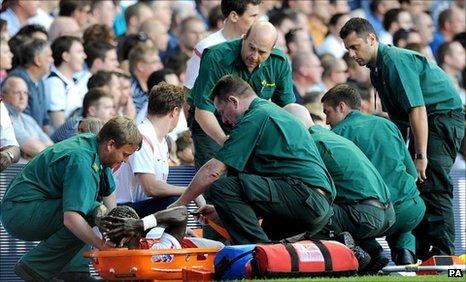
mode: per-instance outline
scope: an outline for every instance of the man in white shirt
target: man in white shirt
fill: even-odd
[[[220,30],[208,36],[202,40],[196,45],[192,55],[187,64],[186,77],[184,85],[187,89],[191,89],[193,86],[199,72],[199,68],[202,55],[204,49],[223,42],[237,38],[245,34],[257,18],[259,14],[259,6],[262,0],[221,0],[221,9],[225,19],[224,27]]]
[[[134,154],[113,173],[115,178],[117,203],[133,207],[141,218],[163,209],[178,199],[178,196],[182,194],[186,188],[172,185],[166,183],[169,169],[168,160],[168,148],[166,140],[167,134],[174,129],[178,121],[184,100],[184,93],[182,88],[162,82],[157,86],[152,89],[149,95],[148,112],[147,117],[137,126],[143,136],[143,143],[141,149]]]

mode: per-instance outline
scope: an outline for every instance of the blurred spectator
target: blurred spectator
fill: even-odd
[[[374,88],[370,85],[352,80],[347,82],[347,85],[357,90],[361,98],[361,102],[360,111],[364,113],[370,114],[374,114],[375,112],[375,103],[374,99],[375,97]],[[381,109],[378,110],[381,111]]]
[[[282,3],[282,8],[286,9],[288,8],[292,10],[297,12],[301,12],[305,14],[306,15],[310,15],[312,12],[313,6],[312,1],[291,0],[290,0],[283,0]]]
[[[10,49],[7,41],[0,37],[0,86],[3,81],[7,75],[7,71],[11,69],[12,67],[12,61],[13,55],[10,51]]]
[[[160,20],[153,18],[147,20],[142,23],[140,27],[139,32],[146,34],[147,36],[152,42],[155,47],[159,53],[167,50],[168,43],[169,37],[168,33],[168,29]]]
[[[27,24],[29,19],[36,15],[39,4],[39,0],[22,0],[12,1],[10,0],[2,5],[7,5],[7,9],[0,14],[0,18],[6,20],[8,23],[8,29],[10,36],[14,36],[18,32],[20,28]]]
[[[220,0],[195,0],[195,7],[197,14],[198,17],[203,20],[203,21],[205,25],[206,29],[210,27],[209,22],[209,15],[210,13],[214,8],[219,6],[220,2]]]
[[[434,55],[437,54],[438,49],[441,44],[446,41],[451,41],[454,35],[461,32],[464,32],[466,27],[465,20],[465,11],[455,6],[451,6],[453,7],[446,9],[440,13],[438,20],[438,31],[434,35],[433,41],[430,44],[430,46]]]
[[[45,27],[41,25],[35,24],[30,24],[23,26],[17,33],[17,35],[21,35],[26,37],[40,39],[47,41],[48,39],[48,33]]]
[[[49,32],[49,41],[52,42],[56,39],[61,36],[69,35],[70,36],[76,36],[81,37],[81,31],[79,26],[75,19],[71,17],[65,17],[61,16],[56,18],[55,18],[50,27]]]
[[[403,9],[409,12],[413,17],[421,14],[428,10],[430,3],[428,2],[432,2],[434,1],[416,0],[399,0],[402,9]]]
[[[367,18],[369,21],[374,27],[377,36],[381,36],[384,30],[385,31],[386,31],[383,26],[383,22],[384,18],[386,12],[390,10],[390,9],[399,8],[400,6],[398,1],[375,0],[371,0],[370,3],[370,10],[368,16],[367,14]]]
[[[379,37],[380,41],[386,44],[393,44],[393,37],[394,33],[400,29],[404,29],[409,30],[413,27],[413,21],[410,13],[403,9],[399,8],[395,8],[390,10],[385,13],[383,23],[384,31]]]
[[[8,42],[9,41],[11,37],[8,31],[8,24],[6,20],[0,18],[0,35],[1,39]]]
[[[114,101],[115,108],[116,110],[119,106],[121,98],[121,94],[119,80],[117,72],[111,71],[100,70],[93,74],[90,78],[87,85],[88,90],[97,88],[104,91],[112,96]]]
[[[47,147],[53,145],[52,141],[31,116],[24,113],[24,111],[28,104],[28,89],[24,80],[17,76],[9,76],[4,82],[2,88],[2,97],[9,112],[14,129],[16,138],[19,144],[24,157],[28,159],[33,157],[42,151]]]
[[[44,81],[45,93],[50,102],[49,108],[48,108],[52,124],[55,129],[61,126],[74,110],[81,107],[84,96],[80,94],[87,90],[79,90],[77,85],[73,79],[73,75],[82,69],[86,56],[80,38],[72,36],[61,36],[54,41],[51,46],[54,65],[50,73]]]
[[[4,170],[9,166],[14,163],[18,162],[20,158],[20,152],[19,145],[16,139],[13,126],[8,112],[0,96],[0,173]]]
[[[102,24],[95,24],[86,28],[83,33],[83,40],[84,44],[88,44],[91,42],[97,41],[101,41],[114,45],[116,44],[116,39],[111,28],[106,25]]]
[[[21,62],[21,58],[22,56],[20,48],[22,46],[27,42],[30,42],[32,39],[28,37],[21,35],[16,34],[15,36],[11,37],[11,38],[8,42],[9,48],[13,55],[12,64],[12,69],[13,69],[19,66]]]
[[[163,68],[163,65],[158,54],[156,49],[153,47],[148,47],[142,44],[138,44],[130,51],[129,56],[129,69],[132,77],[131,80],[131,86],[133,93],[133,101],[136,108],[136,112],[139,112],[144,104],[147,100],[147,95],[148,89],[147,84],[147,80],[151,73],[155,71]]]
[[[201,58],[205,48],[233,39],[238,38],[247,32],[247,31],[257,18],[259,14],[259,6],[262,0],[221,0],[221,7],[222,13],[225,18],[224,28],[208,36],[199,42],[195,47],[193,56],[188,61],[186,69],[186,80],[182,79],[184,86],[188,89],[192,88],[198,75]],[[167,67],[172,68],[174,67],[170,64],[166,64]]]
[[[222,12],[221,7],[222,6],[218,5],[211,9],[208,15],[208,32],[209,34],[214,33],[222,29],[224,25],[225,17]]]
[[[81,72],[77,80],[78,88],[85,92],[80,94],[84,96],[88,89],[87,86],[90,77],[98,71],[101,70],[111,71],[116,70],[119,66],[116,50],[115,46],[107,42],[101,41],[93,41],[91,42],[85,42],[84,49],[86,56],[85,62],[87,66],[87,70]]]
[[[348,67],[348,82],[357,82],[369,86],[371,85],[370,76],[370,70],[364,66],[360,66],[356,61],[356,60],[350,57],[348,52],[347,51],[343,57],[343,59]]]
[[[129,6],[125,11],[126,32],[125,35],[136,34],[139,32],[140,27],[143,22],[153,17],[153,12],[151,8],[146,4],[142,2],[138,2]]]
[[[91,0],[60,0],[59,5],[59,11],[58,15],[66,17],[72,17],[78,24],[82,30],[86,29],[90,23],[89,17],[91,10]]]
[[[117,115],[126,116],[132,118],[130,119],[135,119],[136,115],[136,109],[132,97],[133,95],[131,87],[131,76],[125,73],[118,71],[114,72],[118,78],[119,82],[120,90],[120,96],[119,103],[115,105],[115,111]]]
[[[82,109],[81,114],[70,117],[61,127],[57,129],[51,137],[54,142],[56,143],[76,135],[78,126],[80,121],[84,118],[90,117],[94,117],[100,119],[104,124],[113,117],[115,116],[114,103],[113,97],[111,95],[100,89],[90,89],[88,93],[84,97]]]
[[[129,73],[129,64],[128,60],[130,51],[137,45],[145,45],[148,47],[153,47],[154,45],[152,41],[148,38],[147,34],[139,32],[141,33],[128,35],[124,37],[119,43],[117,49],[118,60],[120,61],[120,68]]]
[[[287,51],[287,53],[291,60],[298,54],[301,53],[313,52],[313,50],[310,36],[304,29],[300,28],[293,28],[285,35],[285,39]]]
[[[323,59],[321,61],[323,68],[322,81],[325,86],[326,90],[330,89],[337,85],[337,84],[346,83],[348,76],[348,67],[343,59],[333,58]]]
[[[322,55],[326,53],[332,54],[335,58],[342,58],[346,51],[346,49],[342,40],[339,35],[340,30],[344,25],[350,18],[349,14],[337,13],[330,18],[329,25],[329,33],[325,38],[321,45],[316,48],[317,55]]]
[[[426,51],[429,55],[428,58],[434,59],[434,54],[430,45],[432,42],[434,37],[435,29],[434,24],[430,15],[424,12],[425,13],[420,13],[420,14],[413,17],[413,22],[416,30],[419,34],[421,38],[421,44]]]
[[[193,141],[190,135],[190,131],[188,130],[189,131],[184,131],[178,138],[176,141],[176,152],[177,158],[179,161],[179,165],[193,166],[194,164],[194,148]]]
[[[308,18],[309,26],[309,31],[311,35],[315,48],[321,45],[324,40],[328,32],[328,22],[331,17],[329,10],[329,1],[326,0],[322,1],[314,1],[312,11]]]
[[[164,63],[165,66],[172,69],[178,77],[180,83],[184,85],[186,79],[187,63],[190,58],[186,55],[183,53],[176,53],[168,57]]]
[[[457,89],[463,104],[466,105],[466,97],[465,88],[463,84],[462,71],[466,66],[466,57],[465,50],[461,44],[457,41],[450,42],[446,42],[441,45],[440,46],[437,53],[437,62],[440,67],[447,73],[452,80],[454,84]]]
[[[52,23],[54,18],[52,15],[53,11],[55,11],[58,6],[58,1],[54,0],[52,1],[39,1],[39,3],[36,14],[32,17],[28,19],[28,23],[31,24],[35,24],[44,26],[47,30],[50,28],[51,23]]]
[[[297,27],[297,14],[294,10],[288,9],[282,9],[280,10],[276,10],[272,12],[269,16],[269,22],[273,24],[276,28],[278,32],[280,32],[283,37],[286,33],[287,33],[292,29]]]
[[[38,39],[32,39],[19,46],[14,46],[19,49],[20,56],[19,66],[10,72],[10,75],[15,75],[21,77],[27,84],[29,96],[28,99],[28,105],[24,112],[25,113],[33,117],[36,121],[44,130],[48,135],[50,132],[50,119],[47,112],[48,106],[46,98],[43,80],[44,76],[48,73],[53,62],[52,53],[50,47],[46,41]]]
[[[292,63],[292,67],[293,89],[296,99],[296,103],[300,104],[304,104],[304,97],[308,90],[317,84],[321,83],[322,75],[323,70],[319,58],[311,52],[300,52],[293,58]]]
[[[153,12],[154,18],[158,20],[165,26],[168,31],[169,27],[170,29],[173,12],[170,6],[172,1],[170,0],[159,0],[155,1],[151,1],[150,4],[152,8]]]
[[[98,118],[94,117],[86,117],[81,120],[78,124],[77,131],[78,134],[83,133],[91,133],[98,134],[100,130],[103,126],[103,122]]]
[[[189,57],[189,58],[193,55],[193,51],[196,45],[204,36],[205,31],[205,27],[204,23],[200,19],[195,16],[191,16],[182,20],[179,26],[179,31],[178,36],[179,42],[177,47],[171,50],[169,50],[160,54],[161,58],[163,61],[171,55],[177,53],[183,53]]]
[[[420,44],[423,45],[422,42],[423,42],[420,34],[415,30],[411,29],[412,30],[399,29],[398,31],[394,33],[393,38],[393,45],[397,47],[404,48],[405,48],[407,44],[414,43]]]
[[[91,1],[91,17],[92,15],[91,22],[93,23],[97,23],[104,24],[110,27],[113,27],[113,22],[116,15],[116,7],[113,0],[95,0]]]

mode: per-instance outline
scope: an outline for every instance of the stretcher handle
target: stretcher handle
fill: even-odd
[[[175,269],[171,268],[173,269],[163,268],[152,268],[153,271],[158,272],[174,273],[178,272],[182,272],[182,269],[180,268]]]
[[[225,228],[219,225],[213,221],[209,219],[205,218],[206,223],[209,225],[217,232],[223,237],[229,241],[232,242],[232,238],[231,236]]]

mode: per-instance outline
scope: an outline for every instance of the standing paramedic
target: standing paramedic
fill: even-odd
[[[453,206],[452,208],[453,187],[449,174],[464,135],[464,115],[459,95],[447,74],[431,61],[418,53],[395,47],[378,42],[373,26],[366,20],[362,18],[351,18],[340,31],[340,36],[349,52],[350,57],[356,60],[359,65],[369,67],[371,71],[371,80],[381,100],[383,108],[389,115],[390,119],[397,124],[399,128],[410,126],[410,152],[413,157],[418,174],[418,187],[426,205],[426,210],[424,218],[414,232],[417,240],[417,253],[420,259],[426,259],[433,255],[449,255],[454,254],[454,240],[455,232]]]
[[[111,169],[125,160],[139,148],[142,141],[142,137],[133,121],[125,117],[116,117],[106,123],[97,136],[93,134],[81,134],[51,146],[32,159],[11,183],[1,203],[1,221],[8,234],[18,239],[28,241],[41,241],[38,245],[21,258],[14,270],[19,277],[27,281],[49,281],[63,269],[85,244],[89,244],[98,249],[103,250],[110,248],[92,230],[91,225],[93,212],[103,202],[109,211],[117,205],[113,191],[115,187]],[[75,277],[68,278],[75,281],[92,281],[89,273],[76,273]]]
[[[195,150],[195,165],[198,169],[214,155],[224,143],[231,128],[222,122],[210,98],[210,93],[216,82],[222,77],[229,74],[235,74],[246,81],[260,98],[269,99],[280,107],[295,102],[295,98],[292,87],[291,70],[289,61],[283,52],[273,47],[277,39],[277,32],[274,26],[268,22],[261,21],[254,23],[243,38],[225,42],[206,49],[203,53],[200,66],[199,74],[187,98],[187,102],[190,106],[190,118],[192,134]]]

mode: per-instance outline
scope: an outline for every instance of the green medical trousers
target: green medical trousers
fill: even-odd
[[[421,196],[425,203],[426,207],[425,216],[413,233],[416,237],[416,244],[417,254],[420,259],[426,259],[434,255],[449,255],[454,254],[455,228],[454,223],[454,215],[452,202],[453,194],[453,185],[449,175],[464,135],[464,113],[460,110],[457,110],[444,113],[436,113],[428,116],[428,142],[427,151],[428,165],[426,171],[427,180],[419,186]],[[410,152],[414,155],[414,148],[410,145]]]
[[[1,208],[1,214],[3,226],[10,235],[21,240],[30,241],[41,241],[38,245],[22,257],[21,260],[24,264],[34,271],[36,275],[44,280],[48,280],[62,271],[63,269],[85,244],[79,239],[67,228],[63,225],[63,212],[62,199],[54,200],[39,200],[28,202],[3,202]]]
[[[334,214],[330,220],[330,224],[326,228],[333,230],[334,234],[337,235],[345,231],[349,232],[353,237],[358,245],[369,253],[372,253],[376,251],[378,244],[375,238],[382,236],[395,222],[395,214],[392,204],[387,204],[384,208],[376,206],[365,201],[353,204],[334,204],[333,206]]]
[[[391,250],[398,248],[399,249],[408,249],[414,254],[416,254],[416,241],[412,232],[421,221],[424,216],[426,208],[424,202],[420,196],[416,196],[415,198],[407,200],[397,203],[394,207],[396,218],[395,224],[385,233],[387,242]]]
[[[237,176],[222,177],[212,184],[209,190],[210,198],[223,224],[231,236],[235,244],[264,243],[289,237],[306,231],[311,235],[317,233],[327,224],[332,212],[330,200],[314,188],[306,185],[298,180],[290,178],[273,178],[241,173]],[[262,226],[258,224],[259,218],[263,219]]]

